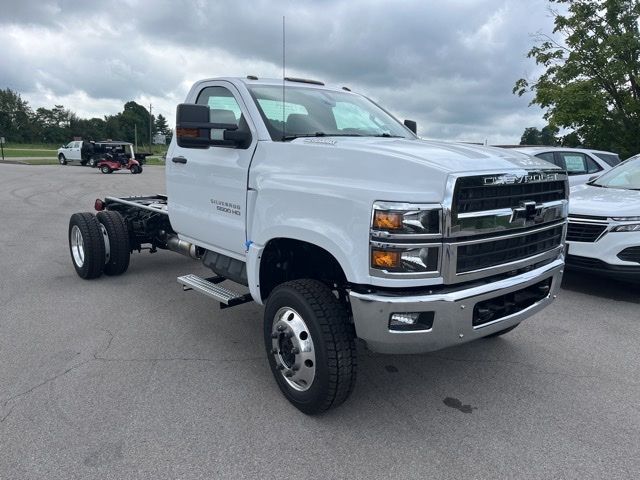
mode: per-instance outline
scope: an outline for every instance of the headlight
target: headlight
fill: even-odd
[[[389,272],[404,273],[418,273],[437,272],[440,248],[439,244],[431,246],[404,248],[390,248],[372,247],[371,252],[371,267]]]
[[[626,225],[619,225],[613,228],[612,228],[611,232],[640,232],[640,224],[628,224]]]
[[[404,203],[376,202],[373,207],[371,226],[371,233],[370,266],[374,275],[383,276],[391,276],[406,275],[418,277],[434,277],[438,275],[442,243],[438,240],[442,239],[442,207],[438,204],[416,204]]]
[[[374,205],[372,223],[372,235],[378,234],[385,237],[392,236],[402,236],[406,238],[414,238],[425,235],[434,236],[441,235],[442,209],[440,205],[428,204],[416,204],[381,202],[376,202]]]

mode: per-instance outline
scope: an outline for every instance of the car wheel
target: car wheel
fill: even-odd
[[[64,155],[62,154],[61,153],[58,157],[58,158],[60,165],[67,165],[67,161]]]
[[[107,165],[103,165],[100,169],[100,171],[104,174],[108,174],[112,173],[112,172],[111,168]]]
[[[109,257],[104,266],[104,274],[113,276],[123,274],[128,268],[130,260],[130,251],[129,232],[125,221],[121,214],[115,211],[104,210],[96,214],[97,219],[106,230],[108,236],[109,246]]]
[[[90,279],[99,277],[102,274],[105,262],[105,246],[104,233],[100,225],[95,216],[91,213],[75,213],[70,218],[68,234],[70,252],[73,264],[76,271],[79,276],[84,279]]]
[[[279,286],[270,294],[266,303],[264,322],[264,338],[270,367],[281,391],[294,406],[306,414],[316,414],[337,406],[347,399],[355,386],[357,361],[354,330],[350,323],[346,308],[326,285],[316,280],[307,279],[287,282]]]
[[[91,158],[88,163],[90,167],[95,168],[97,164],[97,160],[95,158]]]

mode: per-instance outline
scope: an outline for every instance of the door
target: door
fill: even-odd
[[[210,146],[206,148],[181,148],[174,141],[167,159],[167,190],[169,198],[169,212],[172,225],[181,237],[198,245],[237,258],[244,258],[246,247],[246,207],[248,170],[257,142],[257,135],[248,115],[246,108],[234,86],[225,81],[215,81],[202,88],[197,97],[196,103],[209,106],[211,123],[232,123],[251,132],[251,142],[244,148],[233,146]],[[222,138],[222,131],[211,130],[212,139]]]
[[[591,177],[601,171],[602,169],[596,162],[584,153],[566,151],[568,152],[562,152],[555,152],[566,170],[569,177],[569,182],[570,186],[586,183]]]
[[[65,155],[68,161],[79,161],[81,157],[80,153],[80,149],[82,142],[80,141],[76,141],[69,143],[70,147],[68,150],[68,155]]]

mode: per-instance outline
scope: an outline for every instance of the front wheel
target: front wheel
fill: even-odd
[[[67,161],[64,155],[62,154],[61,153],[58,157],[58,158],[60,165],[67,165]]]
[[[90,167],[95,168],[97,164],[97,159],[93,158],[90,158],[88,164]]]
[[[266,303],[264,322],[264,336],[270,367],[278,385],[285,396],[296,408],[307,414],[316,414],[337,406],[347,399],[355,386],[357,361],[354,330],[349,320],[346,308],[326,285],[316,280],[306,279],[287,282],[277,287],[270,295]]]
[[[109,174],[112,172],[111,168],[107,165],[102,165],[102,168],[101,166],[100,171],[104,174]]]

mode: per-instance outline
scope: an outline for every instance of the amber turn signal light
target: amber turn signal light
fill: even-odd
[[[398,267],[400,263],[400,252],[396,251],[388,251],[376,249],[373,249],[371,261],[374,268],[378,268],[393,269]]]
[[[376,210],[374,214],[373,225],[374,228],[386,230],[399,230],[403,228],[403,214],[400,212],[394,212],[388,211]]]
[[[177,132],[176,133],[178,137],[194,138],[198,138],[199,136],[199,131],[198,129],[186,128],[177,128]]]

